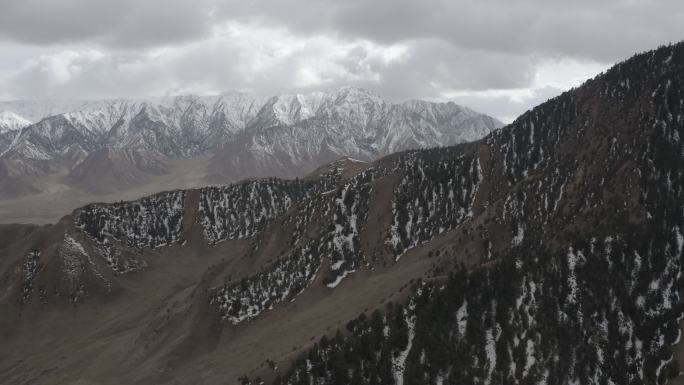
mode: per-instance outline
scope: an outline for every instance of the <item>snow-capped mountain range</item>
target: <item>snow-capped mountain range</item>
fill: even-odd
[[[0,102],[0,166],[14,170],[3,174],[67,173],[66,181],[81,187],[97,188],[98,180],[80,181],[85,173],[96,179],[124,166],[127,179],[139,181],[144,177],[130,174],[148,173],[150,164],[155,173],[166,173],[164,164],[170,159],[190,159],[200,156],[210,156],[209,164],[204,171],[208,182],[223,183],[249,177],[276,176],[291,177],[304,175],[322,164],[347,156],[369,161],[393,152],[409,149],[442,146],[479,139],[502,124],[493,118],[452,103],[434,103],[422,101],[409,101],[397,104],[387,102],[364,89],[345,87],[333,92],[275,96],[268,98],[242,93],[228,93],[216,96],[177,96],[141,100],[127,99],[91,101],[34,101]],[[19,189],[12,189],[21,192],[40,190],[29,186]],[[117,188],[126,187],[131,183],[114,183]]]

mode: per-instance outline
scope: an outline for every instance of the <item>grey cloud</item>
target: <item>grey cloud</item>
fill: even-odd
[[[88,43],[111,47],[140,47],[175,43],[200,38],[211,30],[213,21],[210,1],[158,0],[141,1],[135,0],[65,0],[53,1],[31,0],[4,0],[0,14],[0,37],[8,40],[27,44],[44,45],[74,43]]]
[[[283,0],[275,2],[245,2],[238,0],[222,2],[225,17],[240,19],[249,18],[253,20],[278,24],[303,33],[326,32],[387,43],[393,43],[416,39],[441,39],[463,49],[484,50],[524,54],[564,55],[603,61],[615,61],[638,50],[645,50],[661,44],[681,39],[681,25],[684,18],[684,5],[678,0],[610,0],[606,1],[584,0],[575,1],[505,0],[479,1],[428,0],[422,1],[398,0],[350,1],[320,0],[311,2],[302,0]]]
[[[638,50],[681,39],[681,26],[684,19],[684,6],[680,0],[583,0],[571,1],[549,0],[492,0],[488,1],[452,0],[283,0],[261,1],[231,0],[117,0],[61,0],[57,1],[27,0],[4,0],[0,17],[0,35],[10,40],[33,44],[51,44],[69,42],[87,42],[106,47],[140,47],[169,44],[201,38],[211,33],[212,29],[230,20],[267,26],[281,26],[304,35],[323,33],[346,39],[364,39],[385,44],[438,39],[464,50],[482,50],[520,54],[556,55],[586,58],[598,61],[615,61]]]
[[[493,88],[521,88],[529,85],[534,75],[534,60],[528,57],[479,51],[468,51],[459,49],[438,40],[416,41],[410,44],[406,59],[393,62],[387,65],[377,64],[377,70],[380,75],[380,81],[366,86],[377,89],[380,94],[387,95],[394,100],[403,100],[413,98],[431,98],[451,90],[477,90]]]
[[[529,109],[554,97],[562,93],[563,90],[556,88],[547,86],[537,89],[531,90],[531,95],[525,98],[520,99],[507,95],[493,95],[481,94],[457,96],[450,99],[456,103],[464,105],[481,112],[489,114],[498,118],[506,123],[512,122],[515,118]]]
[[[78,0],[68,0],[57,2],[46,2],[38,0],[10,0],[3,2],[0,14],[0,35],[7,39],[24,43],[39,44],[47,44],[102,36],[106,31],[114,28],[123,17],[125,9],[117,6],[115,2],[109,2],[105,0],[84,1]],[[98,17],[101,13],[104,17]]]

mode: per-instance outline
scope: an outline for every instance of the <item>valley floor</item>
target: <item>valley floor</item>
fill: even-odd
[[[94,202],[109,203],[125,200],[132,200],[162,191],[178,189],[196,188],[209,184],[206,180],[206,171],[209,157],[199,157],[191,159],[178,159],[169,161],[170,170],[168,174],[157,176],[151,176],[149,180],[137,187],[103,194],[92,193],[74,188],[59,181],[64,175],[57,174],[42,182],[46,187],[45,192],[11,199],[0,199],[0,224],[20,223],[25,224],[49,224],[56,223],[62,217],[71,213],[75,209]]]

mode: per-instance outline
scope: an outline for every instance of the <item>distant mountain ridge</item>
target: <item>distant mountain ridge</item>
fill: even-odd
[[[33,123],[23,128],[20,143],[11,149],[20,153],[26,145],[42,145],[42,147],[79,146],[85,149],[109,147],[133,147],[141,132],[148,128],[156,135],[163,136],[169,141],[175,138],[175,142],[181,147],[184,143],[179,139],[184,135],[191,139],[204,131],[208,133],[219,129],[226,135],[234,134],[244,129],[248,120],[255,116],[264,100],[246,94],[236,93],[217,96],[183,96],[143,99],[117,99],[97,101],[73,102],[58,103],[54,101],[16,102],[0,102],[0,110]],[[192,149],[165,148],[160,147],[155,150],[172,155],[180,154],[187,156],[192,154]],[[165,132],[158,127],[145,127],[147,121],[166,127]],[[154,144],[150,137],[144,136],[150,141],[150,145]]]
[[[344,87],[332,93],[315,92],[310,94],[282,95],[266,98],[244,93],[230,93],[214,96],[181,96],[145,99],[125,99],[79,102],[36,101],[0,102],[0,170],[0,175],[11,175],[13,187],[8,189],[8,178],[0,177],[0,197],[48,190],[43,181],[46,176],[60,175],[58,182],[69,187],[93,192],[118,190],[137,186],[156,175],[173,175],[167,162],[200,157],[209,158],[207,165],[194,171],[204,175],[204,183],[220,184],[250,177],[300,177],[321,165],[345,156],[370,161],[396,151],[450,145],[478,139],[503,124],[495,119],[456,104],[413,101],[396,104],[387,102],[362,88]],[[112,170],[127,170],[119,177],[112,174]]]
[[[503,125],[497,120],[453,103],[435,103],[413,100],[397,104],[389,103],[366,90],[350,87],[344,87],[333,93],[321,93],[282,95],[267,98],[245,93],[229,93],[216,96],[200,96],[188,95],[143,99],[119,99],[77,102],[36,101],[0,102],[0,130],[9,131],[31,127],[21,134],[21,141],[36,144],[42,140],[59,148],[60,144],[71,146],[68,134],[73,133],[84,138],[77,144],[86,149],[99,146],[130,147],[141,144],[168,156],[191,156],[218,145],[213,139],[221,139],[220,144],[231,141],[235,136],[245,131],[251,132],[270,127],[296,125],[310,119],[325,120],[329,124],[336,121],[370,131],[383,119],[394,118],[394,125],[398,117],[418,119],[425,119],[436,126],[436,134],[447,133],[454,134],[473,140],[480,137],[493,127]],[[163,138],[178,146],[164,147],[160,140],[157,144],[149,137],[137,136],[146,128],[154,132],[159,140]],[[435,134],[417,132],[413,129],[415,137],[426,136],[426,144],[435,139]],[[11,150],[22,151],[22,143],[17,143]],[[155,130],[154,125],[165,125],[167,130]],[[151,123],[153,127],[145,127],[145,123]],[[407,128],[394,126],[399,130]],[[418,145],[422,140],[416,139]]]

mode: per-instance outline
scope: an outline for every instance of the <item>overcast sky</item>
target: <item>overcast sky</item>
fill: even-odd
[[[0,99],[146,97],[186,93],[211,94],[226,91],[247,91],[265,95],[333,90],[343,85],[362,86],[393,102],[416,98],[444,101],[451,100],[508,121],[529,108],[593,76],[634,53],[684,38],[684,0],[671,0],[353,0],[0,0]]]

